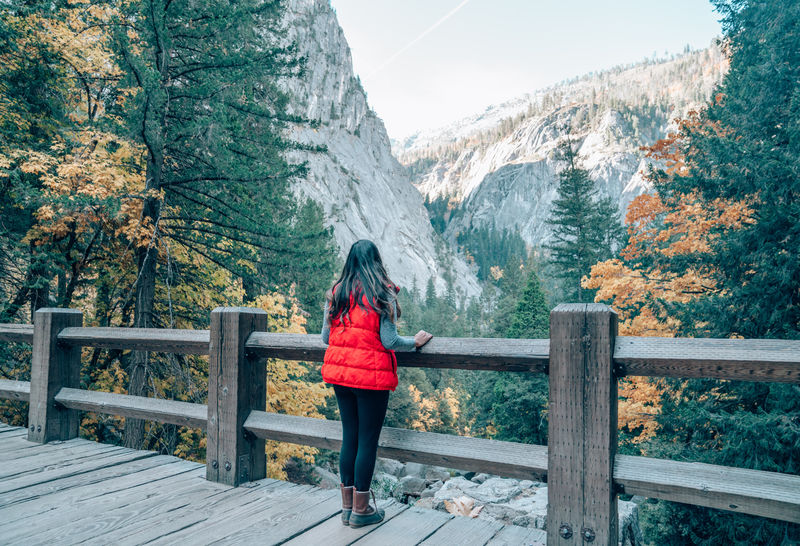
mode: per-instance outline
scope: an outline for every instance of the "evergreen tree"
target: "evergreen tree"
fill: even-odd
[[[527,284],[517,304],[507,336],[511,338],[541,338],[546,337],[549,330],[549,309],[535,269],[531,268],[528,275]]]
[[[310,242],[331,236],[308,214],[298,216],[288,188],[290,179],[304,174],[304,166],[287,164],[285,153],[293,146],[282,137],[287,122],[301,121],[286,114],[288,98],[278,87],[278,78],[299,74],[300,63],[292,48],[285,46],[281,25],[282,7],[279,1],[245,0],[233,3],[223,0],[198,3],[185,0],[152,0],[122,3],[123,18],[115,33],[115,49],[125,70],[125,84],[136,91],[134,107],[122,112],[133,136],[141,141],[146,152],[146,185],[140,222],[147,235],[135,246],[137,271],[134,293],[134,327],[159,327],[156,290],[162,237],[171,240],[191,254],[199,255],[241,279],[246,289],[272,286],[323,256],[325,248]],[[133,352],[129,366],[129,394],[144,395],[149,371],[147,352]],[[126,445],[139,447],[143,438],[143,423],[135,419],[126,421]],[[138,21],[134,28],[123,21]]]
[[[679,319],[682,334],[696,336],[800,339],[800,198],[800,40],[800,3],[792,0],[757,2],[746,0],[718,0],[713,3],[722,14],[731,66],[709,106],[695,119],[683,124],[679,142],[686,165],[677,172],[661,172],[658,188],[661,199],[669,206],[691,194],[706,210],[724,213],[719,204],[748,209],[750,220],[735,226],[721,225],[713,229],[704,248],[683,258],[664,256],[657,265],[662,271],[681,272],[689,265],[710,275],[705,292],[686,303],[664,302],[669,316]],[[668,382],[672,387],[663,395],[659,432],[647,450],[650,455],[797,474],[800,470],[797,454],[800,443],[800,399],[796,385],[731,381],[693,380]],[[800,541],[800,525],[710,509],[660,502],[654,515],[646,517],[661,544],[788,544]]]
[[[610,200],[598,198],[598,189],[586,170],[576,164],[577,156],[568,137],[560,148],[561,158],[567,165],[559,174],[558,197],[553,201],[552,216],[547,222],[553,226],[553,242],[545,247],[551,251],[551,260],[557,275],[563,282],[564,298],[575,302],[593,301],[593,295],[581,287],[581,278],[588,274],[591,266],[601,260],[610,258],[619,246],[624,232],[618,211]]]

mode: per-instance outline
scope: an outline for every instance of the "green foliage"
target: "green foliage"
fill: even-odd
[[[667,313],[681,320],[681,334],[693,336],[800,339],[800,199],[800,177],[800,14],[800,4],[794,1],[755,2],[746,0],[717,0],[714,4],[722,14],[731,66],[714,99],[700,115],[698,123],[685,124],[680,136],[687,169],[681,176],[660,172],[658,190],[665,203],[692,192],[710,209],[717,198],[744,203],[752,209],[751,220],[734,229],[718,226],[706,251],[691,254],[692,266],[709,273],[713,289],[686,303],[666,304]],[[797,474],[800,470],[797,454],[800,449],[800,392],[796,385],[695,380],[673,383],[662,399],[661,429],[647,450],[652,455]],[[646,516],[658,543],[683,544],[789,544],[800,540],[800,525],[661,502]],[[686,261],[666,258],[660,266],[668,272],[685,269]]]
[[[480,281],[490,280],[492,267],[502,267],[513,259],[520,259],[524,265],[527,257],[527,246],[518,231],[512,231],[505,229],[499,230],[493,226],[482,226],[471,228],[458,234],[457,239],[458,244],[462,251],[478,265],[477,276]]]
[[[620,246],[625,232],[617,208],[610,198],[599,198],[597,186],[586,170],[576,166],[576,154],[568,138],[560,148],[561,157],[566,163],[566,167],[559,174],[558,196],[553,202],[551,217],[548,221],[553,227],[552,243],[544,247],[551,251],[551,262],[563,283],[564,299],[571,302],[584,302],[593,301],[593,293],[582,288],[580,279],[589,274],[591,266],[600,261],[611,258]]]

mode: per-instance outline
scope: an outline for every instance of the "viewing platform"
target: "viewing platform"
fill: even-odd
[[[206,465],[152,452],[95,443],[81,438],[43,444],[27,441],[27,429],[0,424],[0,544],[118,544],[201,544],[380,545],[545,545],[546,533],[542,530],[502,524],[494,521],[455,516],[435,510],[416,508],[391,500],[378,502],[387,512],[383,523],[353,530],[340,524],[341,498],[339,492],[265,478],[233,487],[206,480]]]
[[[321,362],[326,349],[319,335],[269,333],[264,310],[238,307],[212,310],[209,330],[84,327],[80,310],[46,308],[36,310],[33,325],[0,324],[0,341],[26,344],[31,347],[30,381],[0,379],[0,398],[28,404],[27,429],[0,425],[0,544],[208,544],[217,542],[247,544],[516,544],[543,544],[546,535],[541,531],[389,502],[384,524],[356,530],[341,526],[339,492],[267,479],[266,439],[332,450],[341,448],[341,422],[266,411],[267,358]],[[617,336],[617,313],[602,304],[561,304],[551,312],[549,339],[487,339],[435,338],[419,352],[397,354],[398,366],[546,374],[549,383],[548,445],[535,445],[388,427],[382,428],[378,456],[506,477],[547,482],[547,545],[569,546],[586,543],[618,545],[618,496],[635,495],[800,523],[800,475],[617,453],[618,379],[628,376],[696,378],[800,384],[800,340],[650,338]],[[208,355],[209,378],[206,404],[81,389],[81,349],[87,347],[116,350]],[[80,411],[179,425],[205,431],[205,465],[169,456],[100,444],[78,438]]]

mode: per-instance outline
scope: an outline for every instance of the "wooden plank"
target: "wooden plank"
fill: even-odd
[[[65,329],[59,336],[59,341],[75,346],[97,347],[111,349],[150,351],[157,352],[204,355],[209,353],[209,330],[142,328],[84,327]]]
[[[45,470],[69,465],[90,458],[96,458],[107,452],[115,453],[125,448],[115,446],[96,444],[81,444],[67,448],[55,449],[44,452],[39,452],[30,456],[15,460],[12,464],[5,465],[0,470],[0,480],[4,480],[10,477],[20,476],[32,472],[41,472]]]
[[[581,462],[583,495],[582,518],[581,528],[594,533],[594,543],[618,546],[618,510],[617,497],[613,484],[613,473],[617,444],[618,413],[617,409],[618,391],[612,358],[617,330],[617,313],[606,305],[600,304],[586,304],[586,328],[584,368],[585,382],[577,387],[583,391],[583,453]]]
[[[624,375],[657,376],[692,378],[710,378],[755,381],[800,383],[800,340],[716,339],[645,337],[618,337],[613,358]]]
[[[0,509],[0,535],[10,538],[30,536],[36,533],[65,526],[73,526],[79,517],[91,517],[105,511],[111,511],[124,506],[128,506],[135,502],[151,498],[155,495],[173,493],[188,483],[185,477],[193,476],[199,480],[191,483],[203,483],[204,469],[198,464],[188,469],[186,461],[178,461],[151,469],[147,474],[149,479],[143,480],[140,473],[125,477],[87,485],[8,506]],[[28,518],[46,519],[48,524],[46,528],[41,530],[26,530],[24,522]]]
[[[10,478],[0,482],[0,493],[16,490],[46,482],[55,479],[82,474],[106,467],[147,457],[154,456],[152,452],[125,451],[112,453],[102,458],[87,459],[65,466],[54,466],[52,469],[34,473],[28,473],[15,478]]]
[[[54,399],[57,392],[63,387],[80,387],[80,349],[76,347],[66,347],[58,345],[58,333],[65,328],[78,326],[82,324],[83,317],[80,311],[67,309],[43,308],[36,311],[34,315],[34,335],[31,368],[31,382],[28,425],[28,440],[44,443],[53,440],[65,440],[77,437],[79,421],[78,412],[57,406]]]
[[[234,526],[219,542],[226,544],[258,544],[273,545],[280,544],[341,513],[341,499],[339,491],[322,490],[316,489],[310,493],[286,500],[269,509],[255,512],[249,517],[244,517],[238,512],[231,517],[241,523],[240,531]]]
[[[0,379],[0,398],[24,401],[29,401],[30,397],[30,382]]]
[[[487,546],[546,546],[547,533],[540,529],[510,525],[506,525],[487,543]]]
[[[27,429],[20,427],[8,427],[0,430],[0,445],[2,445],[3,440],[11,438],[23,437],[27,437]]]
[[[148,420],[202,429],[206,428],[208,410],[206,405],[170,400],[95,391],[67,388],[62,388],[55,398],[56,402],[67,408]]]
[[[22,434],[16,433],[13,436],[9,434],[3,434],[4,438],[0,436],[0,461],[6,462],[24,457],[29,457],[38,453],[45,453],[51,450],[56,446],[71,445],[76,445],[82,442],[89,442],[81,438],[74,438],[71,440],[57,441],[44,444],[28,441],[28,433],[26,429],[22,429]]]
[[[573,543],[571,537],[577,536],[581,529],[583,505],[583,490],[582,475],[583,467],[584,395],[582,386],[585,380],[584,351],[583,338],[586,326],[586,304],[561,304],[551,311],[550,320],[549,424],[548,445],[548,544],[568,546]],[[561,527],[569,530],[569,537],[563,538],[558,534]]]
[[[615,482],[622,486],[625,493],[767,517],[796,523],[800,523],[800,476],[795,475],[705,464],[640,457],[617,455],[614,473]]]
[[[157,467],[174,463],[175,459],[168,456],[162,455],[137,460],[121,464],[80,475],[57,479],[4,494],[0,500],[0,508],[48,496],[52,497],[58,493],[77,488],[90,486],[102,482],[109,482],[115,479],[137,473],[141,474],[139,478],[144,478],[144,471],[151,471]],[[148,472],[147,481],[153,480],[153,476]],[[94,487],[90,491],[95,492]]]
[[[453,518],[420,544],[423,546],[449,546],[455,544],[466,544],[478,546],[486,544],[504,525],[500,522],[493,520],[488,520],[458,516]]]
[[[210,543],[221,540],[245,526],[262,518],[276,510],[287,510],[296,509],[300,506],[299,499],[314,492],[316,487],[278,482],[266,487],[261,487],[252,492],[245,488],[230,489],[230,497],[212,504],[188,506],[173,512],[145,527],[135,534],[127,536],[121,544],[140,544],[145,542],[159,545]]]
[[[493,473],[499,476],[538,480],[547,474],[547,447],[509,442],[416,431],[401,428],[383,427],[378,448],[379,456],[458,469]],[[339,450],[341,446],[341,423],[336,421],[278,414],[252,410],[243,427],[257,437],[335,450]]]
[[[522,371],[545,372],[548,364],[549,340],[545,339],[447,338],[435,336],[420,352],[397,352],[398,366],[462,369],[508,371]],[[322,341],[319,335],[310,335],[260,332],[250,336],[246,345],[248,350],[259,356],[281,358],[289,360],[322,361],[327,347]]]
[[[29,344],[33,342],[34,326],[30,324],[0,324],[0,341],[13,342],[27,343]]]
[[[160,521],[171,517],[175,511],[186,507],[201,506],[213,499],[219,500],[232,495],[230,488],[203,479],[201,470],[182,474],[174,480],[169,491],[154,487],[145,488],[146,494],[139,490],[128,496],[121,492],[115,495],[113,508],[107,509],[104,498],[96,498],[84,503],[84,510],[71,522],[55,527],[49,524],[47,530],[27,537],[29,543],[37,544],[55,540],[60,544],[117,544],[126,543],[125,537],[142,529],[155,528],[161,532]]]
[[[244,345],[251,333],[265,330],[267,325],[267,313],[260,309],[239,307],[219,308],[213,309],[211,316],[206,460],[208,480],[235,486],[248,481],[260,479],[266,476],[265,441],[261,438],[246,435],[243,425],[251,409],[264,410],[266,406],[266,367],[264,363],[248,356]]]
[[[27,440],[27,430],[22,428],[22,434],[16,433],[13,435],[4,435],[6,439],[0,438],[0,461],[7,461],[31,456],[40,453],[48,452],[61,446],[66,446],[77,445],[90,442],[88,440],[77,438],[71,440],[51,442],[47,444],[41,444]]]
[[[446,523],[454,517],[450,514],[433,510],[411,507],[361,539],[353,543],[359,546],[406,546],[410,544],[417,544],[430,536]]]
[[[339,513],[332,517],[300,534],[287,542],[286,546],[305,546],[313,544],[323,544],[327,546],[346,546],[361,537],[375,530],[408,508],[405,504],[392,500],[378,502],[378,507],[385,510],[385,517],[383,522],[358,528],[351,528],[342,524]]]

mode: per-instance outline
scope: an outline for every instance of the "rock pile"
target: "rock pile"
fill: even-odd
[[[466,473],[412,462],[404,464],[396,460],[378,458],[372,485],[377,498],[392,498],[415,506],[444,511],[461,506],[469,506],[472,516],[520,526],[546,530],[548,490],[546,484],[537,481],[509,479],[486,474]],[[638,505],[634,502],[619,501],[619,543],[638,545],[642,540],[638,517]],[[314,474],[321,478],[320,486],[338,487],[338,482],[333,474],[321,469]]]

